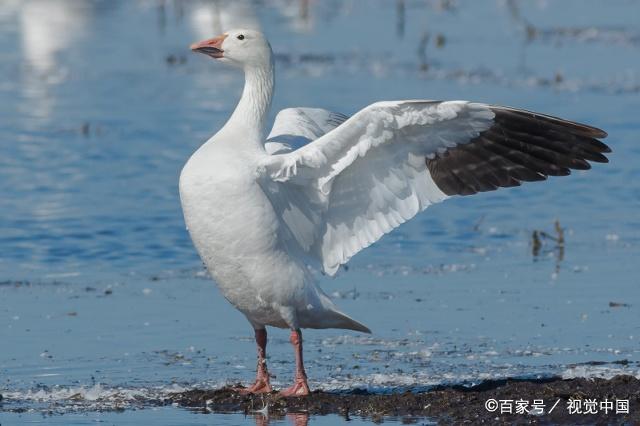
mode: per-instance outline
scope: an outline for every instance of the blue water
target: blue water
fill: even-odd
[[[372,337],[333,330],[305,332],[306,356],[312,387],[328,389],[363,387],[381,391],[446,383],[476,383],[487,378],[546,375],[609,375],[621,372],[639,375],[640,301],[640,171],[639,162],[640,56],[639,3],[630,1],[458,2],[346,1],[298,2],[218,2],[25,0],[0,3],[0,330],[0,421],[4,424],[39,420],[38,413],[49,411],[63,414],[44,421],[81,424],[92,420],[94,411],[119,405],[131,409],[123,414],[101,414],[108,422],[253,423],[253,417],[213,415],[209,418],[174,408],[131,410],[145,407],[144,401],[179,389],[251,380],[255,361],[251,330],[246,320],[225,301],[205,275],[184,227],[177,192],[178,173],[189,155],[224,123],[238,99],[243,76],[186,49],[190,43],[238,26],[259,27],[268,34],[276,54],[277,84],[274,111],[291,106],[317,106],[349,114],[378,99],[468,99],[522,107],[592,124],[608,131],[612,163],[543,183],[451,200],[433,207],[352,260],[349,270],[321,284],[344,310],[373,329]],[[286,331],[271,331],[270,364],[278,385],[287,385],[293,369]],[[537,256],[532,255],[531,236],[533,229],[553,234],[556,219],[566,231],[563,252],[548,238]],[[331,424],[330,419],[312,418],[311,424]],[[9,414],[25,408],[34,414]]]
[[[338,424],[347,424],[351,426],[358,426],[372,423],[357,417],[350,417],[348,421],[336,415],[318,416],[310,416],[303,414],[288,414],[285,418],[279,417],[268,417],[261,414],[216,414],[214,418],[211,414],[181,411],[165,407],[142,410],[129,410],[122,412],[96,412],[66,413],[62,415],[53,415],[43,416],[39,413],[0,413],[0,418],[4,417],[3,424],[90,425],[101,423],[120,425],[145,425],[153,418],[154,423],[188,426],[210,425],[214,424],[234,426],[239,425],[274,426],[306,426],[310,424],[317,426],[332,426]],[[429,425],[434,423],[424,419],[407,418],[385,418],[383,423]]]

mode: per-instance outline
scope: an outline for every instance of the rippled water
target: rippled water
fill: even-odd
[[[240,74],[187,51],[189,43],[237,26],[260,27],[269,35],[277,58],[277,87],[274,110],[290,106],[317,106],[350,114],[374,100],[407,98],[468,99],[525,107],[596,125],[608,131],[612,162],[562,179],[449,201],[434,207],[360,255],[334,280],[323,280],[323,286],[343,309],[375,330],[370,337],[331,329],[304,333],[311,385],[326,389],[368,388],[383,391],[450,383],[476,383],[486,378],[545,375],[608,375],[621,371],[640,375],[638,266],[640,239],[639,97],[640,87],[640,32],[637,26],[639,1],[499,1],[493,2],[403,1],[372,3],[365,1],[275,2],[11,0],[0,3],[0,303],[0,421],[37,421],[40,412],[67,413],[44,420],[68,424],[94,421],[93,410],[122,406],[141,408],[177,389],[251,380],[255,361],[251,330],[242,316],[226,303],[206,277],[184,227],[177,194],[178,173],[189,155],[228,118],[243,85]],[[103,421],[126,423],[158,421],[198,424],[212,419],[174,408],[99,414]],[[286,331],[274,330],[269,348],[271,369],[279,386],[289,382],[293,364]],[[537,255],[532,254],[531,233],[537,229],[553,235],[556,219],[566,234],[564,249],[547,237]],[[252,423],[261,419],[219,415],[216,424]],[[330,424],[337,419],[311,418],[311,424]]]

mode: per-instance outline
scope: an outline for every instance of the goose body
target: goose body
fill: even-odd
[[[296,357],[295,383],[281,393],[286,397],[309,394],[302,356],[302,328],[339,328],[370,332],[368,328],[340,311],[315,283],[310,267],[332,276],[349,258],[431,205],[456,195],[467,195],[571,173],[569,169],[588,169],[591,162],[606,162],[609,148],[598,140],[607,134],[597,128],[529,111],[465,101],[410,100],[381,102],[368,106],[351,117],[317,108],[288,108],[278,114],[270,134],[265,138],[264,126],[274,89],[274,67],[270,45],[262,34],[253,30],[235,30],[193,45],[191,49],[242,69],[246,84],[237,107],[224,126],[191,156],[180,174],[180,195],[186,224],[197,251],[226,299],[245,315],[254,328],[258,350],[258,370],[255,383],[242,392],[270,392],[271,388],[265,358],[268,326],[289,328]]]
[[[303,260],[290,251],[283,242],[278,214],[256,179],[256,171],[261,157],[260,153],[238,152],[225,148],[223,143],[217,144],[213,138],[194,154],[185,166],[180,177],[180,192],[186,224],[200,256],[226,299],[245,315],[255,328],[270,326],[285,328],[343,328],[365,331],[369,330],[340,312],[316,284]]]

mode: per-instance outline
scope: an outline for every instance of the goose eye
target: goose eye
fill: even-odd
[[[241,34],[237,36],[237,39],[240,40],[244,40],[245,36]]]

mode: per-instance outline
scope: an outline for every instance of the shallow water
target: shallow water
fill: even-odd
[[[348,424],[352,426],[371,424],[371,422],[364,419],[350,417],[348,421],[336,415],[317,416],[295,415],[289,415],[285,418],[274,417],[267,417],[260,414],[216,414],[214,419],[211,414],[187,412],[166,407],[141,410],[128,410],[121,412],[93,412],[67,413],[63,415],[43,415],[39,413],[1,413],[7,423],[61,425],[93,425],[100,423],[123,425],[136,425],[147,424],[152,417],[155,424],[177,424],[185,426],[210,425],[215,421],[215,425],[237,425],[254,424],[258,426],[305,426],[310,423],[316,426],[330,426],[338,424]],[[403,419],[389,418],[381,419],[386,424],[409,424],[428,425],[434,423],[424,419],[416,419],[408,417]],[[161,423],[155,419],[161,419]]]
[[[174,390],[251,380],[255,361],[251,331],[245,319],[224,300],[206,276],[184,228],[177,193],[177,175],[189,155],[226,120],[236,102],[243,81],[237,73],[187,51],[188,44],[235,26],[259,26],[269,35],[277,58],[276,111],[287,106],[318,106],[350,114],[375,100],[412,98],[467,99],[518,106],[593,124],[608,131],[612,163],[549,182],[451,200],[433,207],[352,260],[350,268],[322,285],[343,309],[375,331],[369,336],[335,330],[305,332],[306,356],[312,387],[327,389],[365,388],[387,391],[446,383],[476,383],[488,378],[561,374],[566,376],[640,374],[639,326],[640,179],[637,111],[640,105],[640,34],[636,24],[640,3],[631,1],[439,2],[381,2],[374,8],[366,1],[303,2],[221,2],[18,0],[0,3],[0,158],[0,373],[1,423],[40,421],[83,424],[90,421],[239,424],[255,420],[236,415],[201,416],[174,408],[144,409]],[[270,331],[270,368],[279,386],[289,382],[293,364],[285,330]],[[531,232],[539,229],[553,235],[555,219],[566,231],[563,251],[547,238],[537,256],[532,255]],[[97,410],[127,408],[124,413],[93,413]],[[311,424],[331,424],[331,419],[311,418]],[[42,418],[46,411],[65,415]]]

